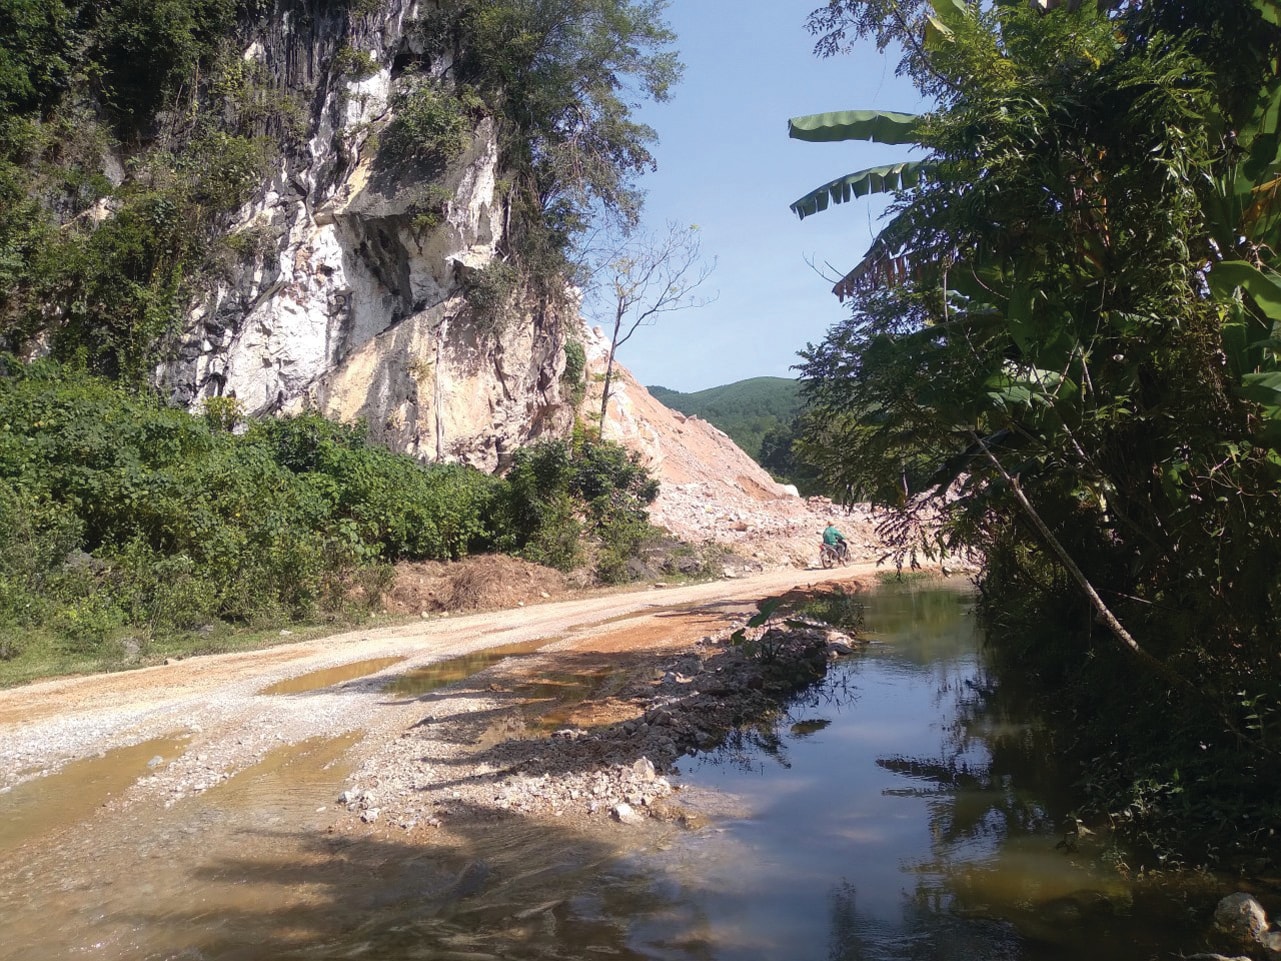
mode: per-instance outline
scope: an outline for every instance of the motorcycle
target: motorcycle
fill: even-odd
[[[823,568],[828,569],[838,564],[843,566],[849,561],[849,551],[848,544],[843,540],[834,545],[823,544],[820,549],[820,563]]]

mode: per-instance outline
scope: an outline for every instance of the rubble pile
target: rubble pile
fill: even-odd
[[[886,551],[876,531],[876,519],[867,504],[844,508],[823,497],[801,498],[793,488],[778,484],[721,430],[701,419],[670,410],[654,398],[625,368],[615,365],[604,436],[636,451],[661,482],[660,496],[651,507],[650,520],[694,545],[721,544],[748,563],[742,569],[774,565],[817,567],[821,531],[833,521],[849,540],[852,561],[878,560]],[[608,344],[597,330],[588,333],[586,347],[592,371],[603,371]],[[599,409],[599,386],[591,378],[587,409]],[[727,574],[739,573],[732,560]]]
[[[428,717],[394,743],[396,750],[370,760],[338,801],[367,823],[382,818],[403,828],[436,827],[456,817],[553,816],[641,823],[650,817],[688,821],[689,815],[667,800],[675,789],[668,779],[680,757],[718,749],[739,725],[760,722],[776,715],[789,696],[823,677],[829,659],[852,654],[862,646],[859,639],[821,624],[728,629],[706,638],[668,662],[659,677],[633,677],[616,697],[631,705],[628,716],[592,729],[562,728],[547,736],[529,735],[526,719],[514,713],[489,729],[502,731],[502,737],[483,737],[469,758],[433,758],[430,752],[457,741],[458,728],[486,706],[472,702],[452,717]]]

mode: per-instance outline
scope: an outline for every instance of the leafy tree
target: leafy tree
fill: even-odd
[[[64,92],[71,67],[69,61],[73,39],[72,12],[62,0],[0,0],[0,23],[7,25],[0,33],[0,114],[45,110]]]
[[[1141,830],[1154,830],[1177,793],[1189,791],[1184,845],[1208,841],[1215,818],[1226,818],[1238,844],[1276,786],[1272,696],[1281,680],[1271,640],[1278,631],[1281,450],[1275,442],[1277,279],[1269,267],[1276,222],[1271,182],[1278,169],[1277,6],[1268,0],[1203,5],[1187,3],[1071,4],[1046,16],[1022,3],[933,3],[833,3],[853,33],[901,42],[909,74],[938,99],[938,109],[915,119],[865,113],[799,119],[794,131],[917,143],[926,153],[911,174],[860,172],[823,188],[836,203],[875,188],[900,191],[889,222],[841,290],[854,299],[854,314],[804,355],[815,420],[826,436],[806,449],[838,451],[821,464],[833,484],[904,511],[903,535],[923,536],[927,550],[973,545],[985,552],[984,606],[1005,651],[1064,692],[1107,784],[1103,804],[1130,811]],[[1249,774],[1208,768],[1205,746],[1255,751]],[[911,524],[921,511],[939,512],[941,528]],[[1130,715],[1136,689],[1151,709]],[[822,209],[815,191],[797,213]],[[1249,37],[1234,53],[1229,36]]]
[[[624,580],[624,561],[650,533],[646,508],[658,495],[658,483],[632,454],[616,443],[595,440],[579,430],[571,441],[546,441],[518,450],[506,479],[508,487],[498,509],[499,547],[519,551],[528,559],[567,571],[581,564],[592,554],[598,571],[605,580]]]
[[[810,462],[803,440],[806,432],[804,416],[798,416],[788,422],[772,428],[764,434],[760,446],[759,463],[781,482],[793,484],[802,496],[830,495],[817,470]]]
[[[591,220],[594,209],[600,209],[633,224],[640,205],[633,178],[655,165],[650,149],[655,131],[633,119],[634,95],[664,101],[681,68],[670,45],[675,37],[661,19],[667,0],[448,0],[421,27],[431,50],[450,53],[456,84],[477,90],[499,119],[502,162],[511,184],[508,200],[508,241],[537,275],[558,277],[567,267],[566,251]]]
[[[232,33],[239,13],[247,6],[257,6],[240,0],[115,0],[94,7],[89,55],[102,100],[112,108],[126,133],[145,133],[143,126],[185,86],[188,97],[197,94],[200,71],[208,73],[215,58]]]

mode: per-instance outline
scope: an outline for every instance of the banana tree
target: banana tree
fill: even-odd
[[[870,110],[846,110],[791,118],[788,122],[788,135],[793,139],[810,142],[870,141],[890,145],[919,144],[920,115]],[[828,209],[829,205],[847,203],[866,196],[896,192],[916,187],[932,174],[933,165],[928,161],[909,160],[866,168],[844,175],[810,191],[789,206],[800,220]],[[842,301],[872,277],[891,283],[901,282],[907,275],[908,261],[901,250],[894,249],[890,239],[895,234],[892,225],[878,236],[858,265],[835,286],[834,291]]]

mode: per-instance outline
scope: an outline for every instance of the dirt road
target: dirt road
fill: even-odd
[[[459,617],[446,617],[345,634],[253,652],[202,657],[124,673],[53,680],[0,692],[0,793],[72,761],[153,739],[182,737],[184,752],[144,786],[172,789],[175,782],[198,788],[227,778],[279,744],[347,732],[371,734],[396,730],[421,713],[410,698],[388,698],[383,691],[388,678],[437,662],[495,648],[522,645],[546,652],[620,652],[680,647],[710,632],[763,597],[831,579],[825,571],[783,570],[734,581],[606,595]],[[874,565],[845,568],[840,577],[869,576]],[[200,776],[192,776],[183,759],[200,756]]]
[[[714,688],[723,645],[699,643],[752,611],[760,598],[833,581],[830,571],[786,570],[728,582],[589,597],[490,613],[431,619],[240,654],[204,657],[122,674],[52,680],[0,693],[0,929],[0,961],[24,961],[89,952],[107,961],[148,957],[311,957],[311,944],[365,930],[372,916],[394,931],[404,903],[443,922],[463,910],[513,914],[518,927],[564,897],[567,880],[638,847],[655,845],[717,809],[693,803],[665,763],[703,736],[704,714],[673,718],[662,704]],[[840,570],[841,581],[872,580],[873,564]]]

